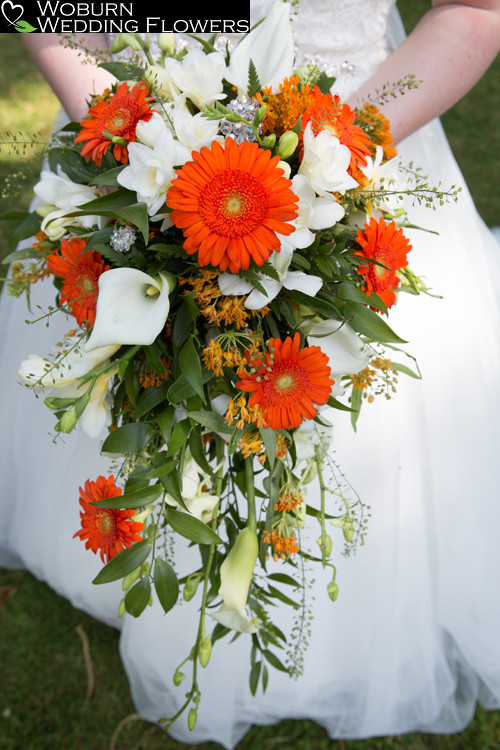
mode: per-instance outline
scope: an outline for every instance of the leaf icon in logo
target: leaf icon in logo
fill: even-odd
[[[34,27],[26,21],[22,20],[19,21],[19,22],[15,24],[16,29],[21,33],[29,33],[35,31],[36,31],[36,27]]]

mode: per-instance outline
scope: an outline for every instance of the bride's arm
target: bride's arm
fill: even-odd
[[[475,0],[451,2],[447,0],[434,0],[432,9],[428,11],[407,38],[389,57],[376,73],[351,99],[351,104],[360,104],[377,89],[381,90],[384,84],[392,84],[410,73],[422,82],[418,88],[391,99],[381,107],[391,122],[391,129],[396,143],[451,107],[480,79],[500,50],[500,0]]]
[[[88,108],[86,103],[92,93],[100,93],[116,79],[103,69],[99,68],[97,62],[91,62],[88,56],[82,53],[81,49],[98,52],[107,49],[104,33],[89,33],[76,36],[80,49],[73,49],[64,44],[58,34],[52,33],[22,34],[24,43],[44,76],[59,99],[70,120],[80,121]]]

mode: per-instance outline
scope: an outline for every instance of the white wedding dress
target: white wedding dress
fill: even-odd
[[[420,381],[402,376],[394,400],[379,399],[364,408],[354,435],[347,413],[335,412],[335,458],[371,512],[365,543],[353,557],[343,558],[341,532],[333,533],[340,595],[334,604],[326,595],[327,580],[316,569],[310,599],[313,614],[303,676],[295,680],[272,669],[267,692],[252,697],[248,686],[250,639],[244,635],[231,645],[227,639],[215,645],[209,666],[200,675],[201,701],[196,728],[190,733],[184,716],[172,726],[171,735],[187,743],[214,740],[233,749],[252,724],[272,724],[283,718],[312,718],[334,738],[359,738],[417,731],[448,733],[461,731],[471,719],[478,701],[488,708],[500,708],[500,546],[497,539],[500,517],[498,470],[500,455],[500,407],[497,388],[500,369],[500,247],[478,216],[465,186],[458,201],[432,211],[417,207],[410,211],[413,223],[439,231],[439,235],[412,230],[411,267],[439,297],[402,295],[390,314],[390,324],[409,343],[408,350],[417,357],[424,378]],[[79,528],[78,486],[110,468],[93,441],[79,433],[51,443],[53,418],[42,402],[14,382],[17,365],[32,351],[44,355],[68,326],[25,326],[23,302],[2,295],[2,411],[0,565],[27,568],[78,607],[121,630],[120,650],[137,710],[151,721],[174,714],[187,689],[172,685],[172,672],[194,643],[198,601],[192,600],[165,616],[155,602],[139,619],[116,616],[121,594],[119,583],[97,587],[90,584],[102,563],[71,535]],[[343,96],[356,89],[382,60],[403,32],[389,0],[302,0],[293,26],[302,60],[317,58],[339,77],[336,85]],[[432,184],[457,185],[464,183],[438,121],[400,144],[401,158],[421,166]],[[51,285],[34,288],[42,307],[50,303]],[[286,632],[293,622],[290,614],[277,608],[278,625]],[[178,550],[179,574],[187,573],[186,558],[195,552]],[[252,3],[255,19],[265,13],[271,2]]]

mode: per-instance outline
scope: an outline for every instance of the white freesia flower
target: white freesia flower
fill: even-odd
[[[96,310],[96,318],[91,335],[85,346],[85,351],[91,351],[95,348],[115,344],[152,344],[165,325],[170,308],[169,292],[175,287],[175,279],[171,274],[163,272],[154,278],[134,268],[121,267],[104,272],[99,278],[99,289]]]
[[[68,215],[98,197],[99,193],[97,189],[73,182],[62,170],[58,164],[57,174],[47,169],[42,170],[39,181],[34,187],[34,191],[40,201],[35,207],[36,212],[43,217],[41,228],[51,240],[56,240],[66,235],[66,226],[75,226],[89,228],[95,225],[101,227],[103,223],[101,218],[93,215],[76,217],[68,217]]]
[[[255,621],[249,619],[246,608],[248,593],[258,555],[258,542],[256,532],[246,527],[239,534],[227,557],[222,564],[220,572],[221,578],[219,593],[223,600],[221,607],[216,612],[210,613],[213,618],[224,626],[239,632],[254,633],[257,629]]]
[[[282,287],[292,290],[297,290],[314,297],[322,287],[323,282],[320,277],[306,274],[300,271],[290,271],[289,267],[293,256],[293,249],[283,249],[279,252],[273,252],[269,259],[269,263],[273,266],[279,277],[279,281],[262,273],[259,273],[259,282],[265,290],[265,294],[245,280],[233,274],[224,271],[218,278],[219,290],[225,295],[248,295],[244,304],[247,309],[259,310],[264,307],[278,295]]]
[[[271,87],[273,92],[278,90],[279,84],[293,73],[294,51],[294,43],[290,20],[290,7],[288,3],[279,1],[274,4],[266,18],[243,38],[232,53],[226,75],[226,79],[238,88],[239,93],[246,93],[248,88],[249,63],[251,59],[254,63],[261,87]]]
[[[124,187],[137,193],[137,201],[147,203],[149,216],[155,216],[165,203],[166,195],[175,176],[175,168],[181,166],[191,158],[191,151],[177,141],[164,123],[162,129],[157,120],[154,125],[154,129],[142,131],[142,136],[148,138],[152,146],[136,142],[130,143],[128,147],[129,164],[118,175],[118,182]]]
[[[164,67],[159,65],[151,65],[146,70],[145,79],[152,87],[155,93],[160,96],[172,101],[179,95],[180,91],[174,83],[170,73],[170,69],[168,65]]]
[[[208,523],[212,517],[212,513],[219,500],[218,496],[203,490],[209,477],[200,468],[189,452],[187,452],[185,458],[182,474],[182,479],[181,494],[189,514],[190,513],[203,522]],[[168,504],[178,508],[184,510],[172,496],[166,494],[165,499]]]
[[[373,350],[362,341],[354,330],[346,323],[336,320],[327,320],[316,323],[305,322],[301,328],[307,336],[309,343],[318,345],[328,357],[331,370],[331,376],[335,379],[347,375],[356,374],[365,368],[373,355]]]
[[[166,58],[164,66],[164,71],[161,75],[161,81],[165,91],[169,91],[170,98],[175,99],[179,93],[183,94],[201,109],[208,104],[212,104],[215,100],[224,98],[223,87],[223,80],[226,76],[226,67],[223,55],[216,51],[206,54],[200,48],[192,48],[181,60]]]
[[[317,194],[326,198],[330,198],[332,192],[343,193],[347,190],[358,187],[357,181],[347,173],[351,156],[348,147],[340,143],[339,139],[328,130],[322,130],[315,136],[312,129],[311,123],[307,123],[303,137],[304,152],[303,157],[298,173],[306,177]]]
[[[39,386],[43,389],[52,388],[61,388],[74,383],[92,370],[100,369],[119,348],[119,345],[106,346],[101,348],[96,348],[90,352],[86,351],[81,343],[73,347],[70,339],[65,348],[61,350],[59,356],[53,361],[44,358],[35,354],[31,354],[21,364],[18,371],[18,375],[24,384],[32,386]]]
[[[153,112],[149,120],[139,120],[136,126],[136,141],[153,149],[159,137],[165,129],[169,129],[173,133],[173,129],[170,123],[169,116],[170,112],[174,104],[166,104],[165,107],[167,114],[165,118],[158,112]]]
[[[199,151],[204,146],[210,147],[212,141],[221,141],[224,137],[218,133],[219,126],[219,122],[214,120],[210,120],[199,113],[192,115],[184,104],[178,103],[176,107],[172,110],[172,119],[176,136],[181,144],[191,151],[195,150]]]
[[[62,351],[54,362],[33,354],[21,363],[18,374],[23,383],[48,392],[48,396],[54,395],[60,398],[77,398],[84,395],[90,386],[90,381],[82,383],[80,379],[94,369],[99,369],[109,363],[110,357],[118,350],[120,346],[107,346],[86,353],[80,343],[68,352]],[[111,413],[107,398],[109,382],[117,372],[115,367],[98,376],[92,388],[89,400],[75,425],[92,438],[96,438],[111,421]]]
[[[368,190],[380,191],[379,195],[367,200],[367,210],[369,215],[379,219],[382,212],[395,216],[404,211],[406,204],[405,195],[396,191],[403,191],[411,188],[411,179],[401,170],[399,161],[395,158],[383,163],[383,148],[377,145],[375,159],[367,157],[367,165],[361,169],[369,181]]]
[[[292,188],[298,199],[297,218],[290,222],[295,227],[295,231],[288,236],[280,235],[282,249],[298,248],[305,249],[313,243],[315,236],[311,230],[332,227],[343,218],[346,210],[332,197],[321,197],[317,195],[308,179],[302,174],[296,174],[292,180]]]

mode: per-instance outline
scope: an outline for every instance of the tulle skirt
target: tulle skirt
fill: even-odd
[[[331,576],[307,566],[302,637],[297,636],[301,613],[278,607],[271,614],[290,639],[290,657],[305,668],[296,680],[271,668],[268,690],[253,697],[249,690],[250,639],[245,636],[216,643],[209,666],[198,675],[202,697],[195,729],[190,733],[183,716],[169,730],[176,739],[191,743],[212,740],[232,749],[252,724],[271,724],[283,718],[309,718],[326,728],[331,737],[356,738],[416,731],[447,733],[461,731],[471,719],[478,700],[488,709],[500,706],[500,571],[498,466],[500,455],[498,376],[500,369],[500,246],[478,216],[466,187],[456,203],[436,204],[436,211],[414,206],[411,221],[440,234],[408,229],[413,245],[410,258],[411,269],[425,280],[433,295],[401,295],[388,320],[418,361],[423,380],[401,375],[394,399],[379,398],[363,407],[355,435],[347,412],[332,412],[335,429],[333,458],[360,497],[369,515],[365,539],[355,555],[344,557],[341,531],[332,529],[340,597],[333,603],[325,592]],[[102,564],[73,534],[79,527],[78,488],[89,478],[109,473],[109,461],[99,455],[98,443],[80,432],[54,438],[52,413],[16,380],[17,365],[30,353],[45,355],[72,325],[62,314],[52,317],[49,324],[26,325],[26,304],[3,293],[1,303],[2,340],[0,350],[2,412],[0,566],[26,568],[79,608],[121,631],[120,650],[138,712],[152,721],[175,714],[187,690],[172,684],[172,673],[194,644],[198,603],[196,598],[164,616],[156,601],[138,618],[117,615],[122,594],[120,583],[96,586],[91,583]],[[438,121],[400,145],[403,162],[412,160],[434,179],[442,179],[444,187],[463,182]],[[33,310],[46,309],[53,299],[51,283],[44,282],[33,289]],[[177,543],[174,560],[180,576],[188,570],[195,551]],[[319,532],[314,523],[304,532],[304,544],[312,547]]]

